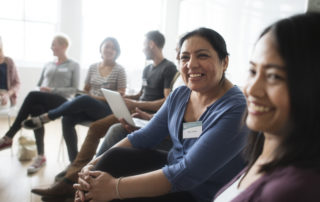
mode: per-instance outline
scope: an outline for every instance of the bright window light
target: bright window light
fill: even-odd
[[[225,38],[230,56],[229,65],[226,76],[235,84],[242,86],[247,78],[249,59],[254,44],[260,33],[266,26],[279,19],[299,13],[303,13],[305,9],[306,0],[267,0],[248,0],[244,1],[234,0],[183,0],[180,5],[179,30],[179,34],[189,31],[202,26],[211,28],[217,31]]]
[[[2,38],[4,46],[4,52],[7,56],[12,57],[18,66],[25,66],[42,67],[44,63],[52,59],[52,53],[50,49],[52,38],[57,31],[58,13],[58,6],[59,0],[0,0],[0,34]]]
[[[82,63],[84,68],[88,68],[90,64],[101,61],[99,47],[104,38],[110,36],[114,37],[119,41],[121,49],[121,54],[117,61],[119,64],[123,65],[126,70],[128,81],[128,89],[140,90],[141,85],[142,71],[146,64],[145,61],[145,57],[142,51],[143,46],[144,36],[149,30],[160,30],[162,25],[163,1],[161,0],[107,0],[83,0],[83,29],[82,52]]]

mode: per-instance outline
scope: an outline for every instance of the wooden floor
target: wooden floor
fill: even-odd
[[[29,130],[24,129],[17,133],[14,139],[14,143],[12,149],[7,149],[0,152],[0,202],[37,202],[42,201],[40,197],[31,193],[30,190],[35,187],[48,187],[53,183],[55,175],[67,166],[69,162],[68,160],[66,148],[64,142],[61,147],[61,138],[62,136],[60,119],[45,125],[46,132],[45,137],[45,152],[47,159],[47,164],[38,173],[27,176],[27,168],[33,161],[22,162],[18,160],[17,156],[18,146],[18,139],[20,135],[28,135],[33,137],[33,132]],[[0,117],[0,137],[2,137],[8,129],[8,120],[4,117]],[[77,126],[77,130],[79,139],[79,145],[83,141],[88,128],[81,126]]]

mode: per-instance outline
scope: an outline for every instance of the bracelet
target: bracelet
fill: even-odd
[[[121,198],[119,190],[119,185],[122,178],[123,177],[119,177],[116,184],[116,192],[117,198],[121,200]]]

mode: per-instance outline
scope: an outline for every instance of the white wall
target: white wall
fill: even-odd
[[[60,0],[60,10],[59,15],[60,17],[58,25],[57,31],[67,34],[71,40],[71,45],[68,51],[68,56],[73,59],[79,62],[81,67],[80,82],[80,89],[83,89],[85,77],[87,73],[87,67],[82,64],[81,57],[81,48],[82,28],[81,1],[77,0],[67,0],[69,1]],[[164,50],[164,56],[171,60],[175,62],[175,56],[176,54],[174,49],[176,46],[177,41],[178,25],[178,18],[179,14],[178,9],[181,0],[165,0],[165,13],[163,13],[163,24],[162,31],[166,37],[166,44]],[[18,70],[22,84],[19,93],[16,110],[19,109],[24,99],[29,92],[35,88],[41,73],[43,67],[30,67],[18,66]]]
[[[60,0],[60,17],[58,25],[58,31],[66,34],[70,37],[71,41],[71,45],[68,51],[68,56],[73,59],[80,62],[81,38],[82,37],[81,32],[82,28],[81,21],[81,1],[77,0],[70,0],[66,1]],[[30,67],[18,66],[18,72],[20,76],[21,83],[21,87],[19,93],[17,102],[16,113],[17,113],[25,98],[30,91],[34,90],[37,84],[40,77],[42,71],[42,67]],[[80,80],[80,89],[82,89],[84,85],[84,81],[87,70],[81,67]]]

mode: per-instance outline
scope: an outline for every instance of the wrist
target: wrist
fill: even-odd
[[[122,195],[121,194],[120,185],[122,178],[123,177],[120,177],[116,179],[115,185],[115,189],[116,199],[121,199],[119,200],[123,199]]]

